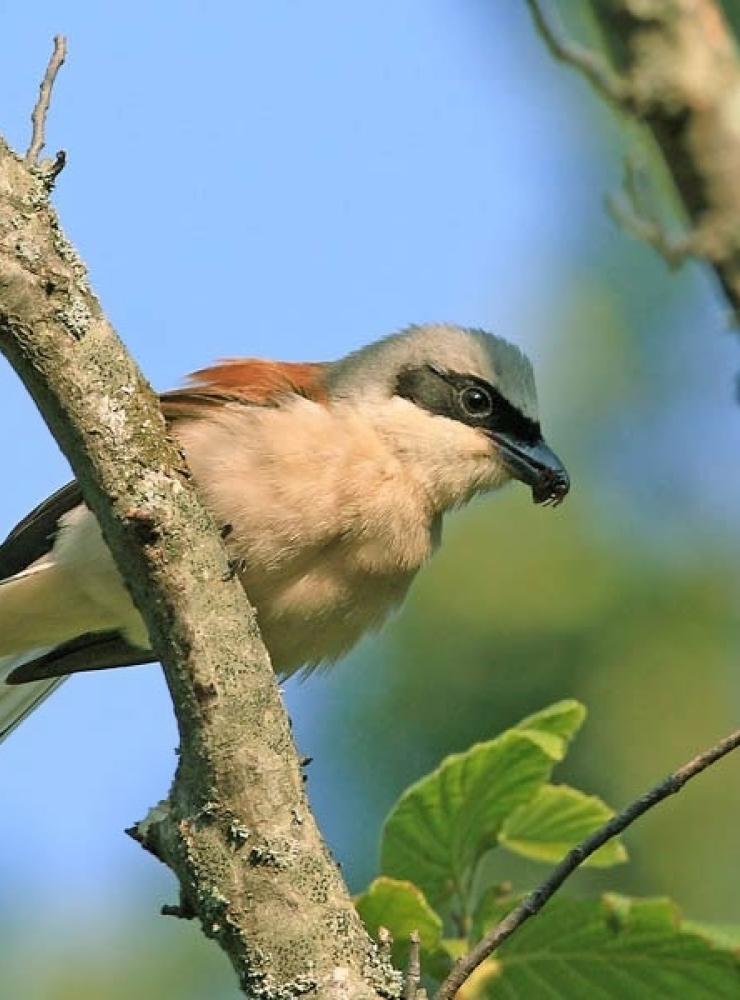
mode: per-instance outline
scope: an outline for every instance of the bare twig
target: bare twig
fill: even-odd
[[[54,38],[54,48],[39,90],[39,96],[31,116],[32,122],[32,135],[30,144],[25,157],[25,163],[29,166],[37,165],[39,155],[45,144],[45,126],[51,98],[52,91],[57,74],[66,57],[67,51],[67,45],[65,36],[57,34]],[[64,165],[64,159],[60,162],[60,157],[58,153],[55,163],[54,177],[60,172]]]
[[[417,996],[421,978],[420,945],[420,936],[418,930],[413,930],[409,936],[410,946],[404,986],[404,1000],[417,1000]]]
[[[390,931],[385,926],[379,926],[377,934],[377,938],[379,954],[390,964],[393,943],[393,939]]]
[[[713,747],[696,756],[661,781],[570,851],[543,882],[525,898],[464,957],[457,962],[433,1000],[451,1000],[473,971],[528,919],[538,913],[569,876],[573,874],[591,855],[608,841],[622,832],[643,814],[671,795],[677,793],[691,779],[740,746],[740,730],[736,730]]]
[[[700,245],[694,238],[694,234],[688,234],[682,237],[672,237],[657,219],[651,215],[641,214],[635,211],[632,203],[623,196],[611,194],[606,196],[605,202],[608,211],[616,223],[634,238],[649,245],[662,257],[671,270],[677,269],[687,258],[701,255]]]
[[[665,261],[671,269],[676,269],[690,256],[705,253],[698,229],[677,237],[670,235],[659,216],[649,193],[645,191],[645,172],[636,162],[634,156],[627,156],[624,163],[623,193],[607,195],[605,201],[608,212],[617,223],[629,234],[652,247]]]
[[[563,32],[553,24],[552,17],[546,15],[539,0],[526,0],[536,28],[553,57],[576,68],[601,95],[622,106],[630,106],[632,102],[632,93],[629,81],[615,73],[605,58],[599,53],[578,44],[566,38]]]

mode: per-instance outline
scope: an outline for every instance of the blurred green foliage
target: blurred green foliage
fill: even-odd
[[[153,912],[151,899],[133,898],[124,892],[121,899],[111,900],[111,909],[94,922],[74,910],[74,901],[70,900],[70,910],[64,915],[36,914],[22,925],[0,927],[4,946],[2,967],[0,971],[0,997],[4,1000],[181,1000],[235,1000],[243,995],[236,988],[233,971],[218,949],[205,939],[194,923],[160,917]]]

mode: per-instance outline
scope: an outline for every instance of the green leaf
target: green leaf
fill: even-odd
[[[740,962],[731,952],[718,947],[682,924],[676,907],[668,900],[627,900],[623,897],[608,897],[601,901],[555,899],[520,928],[496,953],[494,970],[474,995],[482,1000],[530,1000],[539,996],[554,1000],[736,1000],[740,995]]]
[[[568,699],[555,703],[539,712],[525,718],[516,726],[517,730],[528,732],[536,738],[538,737],[543,747],[556,762],[563,759],[569,743],[579,730],[586,717],[586,708],[579,702],[572,699]]]
[[[391,933],[393,939],[392,958],[396,967],[403,967],[407,959],[410,935],[414,930],[419,932],[422,952],[431,956],[441,948],[442,920],[429,904],[421,891],[408,881],[400,881],[385,877],[379,877],[373,881],[366,891],[355,899],[355,905],[369,934],[377,939],[379,928],[384,927]]]
[[[495,739],[475,746],[466,752],[447,757],[437,769],[406,790],[389,815],[383,829],[381,844],[381,871],[397,879],[408,879],[420,887],[432,904],[439,905],[456,893],[466,905],[473,872],[482,855],[495,845],[503,823],[512,812],[527,803],[549,777],[554,763],[562,759],[569,741],[585,719],[585,709],[577,701],[567,700],[555,704],[527,718]]]
[[[401,797],[387,818],[381,838],[381,871],[395,878],[407,879],[419,886],[433,905],[437,905],[456,893],[465,897],[476,862],[494,845],[502,823],[511,812],[529,800],[550,774],[554,759],[528,733],[511,730],[494,740],[476,745],[467,752],[450,756],[433,772],[409,788]]]
[[[543,785],[530,801],[511,814],[505,821],[499,837],[499,844],[520,855],[548,863],[557,863],[574,846],[609,820],[615,814],[599,797],[591,796],[565,785]],[[596,867],[608,867],[627,861],[627,853],[620,839],[614,837],[589,858],[586,864]]]
[[[627,923],[645,925],[649,920],[652,924],[660,921],[671,920],[675,923],[680,921],[680,911],[673,901],[665,897],[659,897],[637,900],[615,893],[609,893],[604,896],[604,903],[609,907],[612,914],[622,925]],[[740,952],[740,925],[719,925],[688,920],[683,920],[680,925],[684,931],[701,936],[720,948],[733,951]]]
[[[680,910],[675,902],[668,897],[635,898],[612,892],[604,894],[602,902],[613,924],[619,928],[627,927],[645,929],[670,926],[678,927],[681,920]]]
[[[702,922],[686,921],[684,925],[685,929],[704,937],[719,947],[740,953],[740,925],[722,924],[714,924]]]

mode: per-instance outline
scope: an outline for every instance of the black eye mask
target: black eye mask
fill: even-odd
[[[480,430],[490,437],[511,476],[531,486],[534,503],[554,506],[560,504],[570,490],[570,480],[562,463],[543,440],[539,423],[526,417],[491,384],[476,376],[446,371],[430,365],[403,369],[397,381],[396,394],[409,400],[433,414],[453,419]]]
[[[450,372],[428,365],[401,370],[396,385],[396,394],[411,401],[431,413],[460,421],[470,426],[508,435],[524,443],[533,444],[542,438],[539,423],[527,417],[504,397],[494,386],[476,376]],[[476,412],[465,404],[466,394],[474,390],[490,399],[491,405]]]

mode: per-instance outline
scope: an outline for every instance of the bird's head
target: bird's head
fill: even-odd
[[[327,386],[331,399],[360,408],[390,443],[427,490],[438,510],[458,505],[477,493],[499,487],[514,478],[531,487],[534,503],[557,506],[568,493],[570,482],[563,464],[543,439],[539,422],[533,370],[530,361],[516,346],[487,332],[448,325],[415,326],[366,347],[331,365],[327,374]]]

